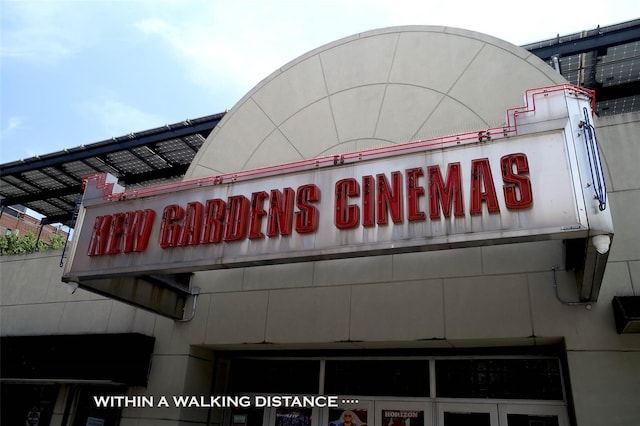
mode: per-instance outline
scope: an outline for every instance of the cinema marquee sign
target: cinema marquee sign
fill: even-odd
[[[88,178],[73,248],[64,277],[66,281],[79,281],[127,275],[170,274],[199,270],[433,250],[549,239],[585,238],[593,233],[612,233],[608,209],[600,209],[594,197],[582,126],[583,109],[591,107],[587,97],[563,86],[559,89],[528,93],[528,104],[540,95],[535,108],[525,107],[508,111],[508,127],[311,160],[134,191],[119,191],[112,178],[99,175]]]
[[[500,214],[500,203],[510,212],[533,207],[532,187],[529,177],[528,156],[524,153],[514,153],[501,156],[498,166],[501,173],[501,182],[497,191],[494,181],[491,164],[488,158],[470,159],[469,191],[463,194],[462,167],[460,161],[447,164],[445,178],[439,164],[378,173],[357,178],[348,177],[337,180],[329,195],[334,210],[322,207],[321,194],[327,192],[316,183],[303,184],[296,187],[278,188],[203,200],[188,201],[186,205],[170,204],[162,207],[156,244],[164,249],[210,244],[221,244],[249,240],[256,241],[319,232],[320,209],[333,216],[333,228],[340,230],[377,227],[385,225],[432,221],[444,222],[452,217],[478,216],[485,210],[490,214]],[[157,214],[155,208],[96,216],[89,240],[87,256],[103,256],[146,251]],[[422,210],[423,199],[428,202],[427,211]]]

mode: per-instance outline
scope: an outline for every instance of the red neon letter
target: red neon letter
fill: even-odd
[[[180,222],[184,216],[184,210],[181,206],[173,204],[174,205],[169,205],[164,208],[159,235],[159,244],[162,248],[175,247],[177,244],[180,233],[182,227]]]
[[[200,243],[217,243],[221,242],[224,228],[224,223],[226,208],[226,203],[221,199],[217,198],[213,199],[207,200],[205,204],[204,221],[200,238]]]
[[[499,207],[489,162],[488,158],[472,160],[471,193],[470,214],[477,215],[482,213],[481,206],[482,201],[486,201],[487,205],[487,209],[489,213],[499,212]]]
[[[295,213],[295,226],[296,232],[300,234],[313,232],[317,230],[319,218],[319,213],[317,208],[309,203],[318,202],[320,199],[320,191],[317,185],[313,184],[300,186],[297,191],[296,204],[299,211]]]
[[[377,174],[378,197],[377,200],[377,225],[384,225],[388,223],[387,217],[390,212],[393,223],[401,223],[403,220],[403,208],[402,185],[402,175],[399,171],[391,172],[391,177],[393,189],[390,188],[388,180],[384,174]]]
[[[264,234],[261,230],[262,224],[262,218],[268,213],[263,209],[264,204],[264,200],[270,196],[264,191],[259,192],[252,193],[251,204],[251,208],[249,230],[248,238],[253,239],[264,238]]]
[[[369,175],[367,176],[363,176],[362,181],[362,225],[365,227],[370,227],[375,225],[375,181],[373,177]]]
[[[419,197],[422,197],[425,193],[424,188],[419,184],[418,179],[425,174],[422,168],[406,169],[407,179],[407,207],[408,211],[407,213],[409,221],[421,221],[426,219],[426,215],[425,212],[421,211],[419,207]]]
[[[127,212],[126,225],[125,223],[124,246],[123,251],[124,253],[135,252],[142,252],[147,248],[155,215],[155,211],[151,209],[146,209],[129,212]]]
[[[504,156],[501,159],[501,165],[503,180],[505,184],[503,186],[506,208],[515,210],[528,208],[532,206],[533,202],[531,183],[528,177],[521,174],[529,173],[529,169],[527,156],[523,153],[517,153]]]
[[[191,202],[187,204],[185,217],[178,241],[178,246],[195,245],[200,243],[200,237],[202,225],[203,205],[199,202]]]
[[[347,229],[356,227],[359,223],[359,207],[356,205],[347,205],[347,197],[359,196],[360,190],[358,182],[352,178],[347,178],[337,181],[335,187],[335,213],[334,218],[336,227],[340,229]]]
[[[106,254],[116,254],[120,253],[120,248],[122,240],[122,237],[125,231],[125,227],[126,213],[117,213],[112,216],[111,224]]]
[[[443,181],[439,166],[428,166],[429,182],[429,204],[430,218],[433,220],[441,218],[440,211],[441,206],[445,219],[450,217],[451,204],[453,203],[453,211],[455,217],[464,216],[464,212],[460,163],[451,163],[448,165],[446,186]]]
[[[92,256],[102,255],[105,254],[112,217],[110,214],[106,216],[100,216],[96,217],[92,233],[89,244],[87,255]]]
[[[291,235],[293,224],[293,216],[295,197],[295,191],[291,188],[284,188],[284,194],[278,190],[271,190],[270,200],[269,215],[267,223],[267,234],[269,237],[273,237],[279,234],[282,235]]]
[[[237,196],[231,196],[228,198],[227,209],[226,228],[225,230],[224,241],[230,242],[244,239],[247,234],[247,226],[250,204],[249,199],[244,196],[241,195]]]

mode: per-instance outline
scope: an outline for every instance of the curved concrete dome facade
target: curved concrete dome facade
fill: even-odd
[[[349,152],[375,147],[487,128],[504,124],[506,108],[522,105],[525,89],[567,82],[564,78],[530,52],[506,42],[480,33],[443,27],[410,26],[375,30],[341,39],[312,51],[283,66],[255,87],[236,104],[214,130],[203,146],[186,174],[186,178],[208,176],[326,155]]]

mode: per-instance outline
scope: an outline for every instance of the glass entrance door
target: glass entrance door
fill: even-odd
[[[565,405],[520,404],[487,403],[436,403],[437,419],[437,426],[568,426],[568,422]]]
[[[375,401],[375,407],[376,425],[381,426],[433,426],[432,415],[432,403],[393,401]]]
[[[532,402],[528,404],[513,404],[501,402],[456,402],[384,400],[373,399],[369,400],[360,400],[356,403],[344,404],[334,408],[271,408],[259,409],[237,410],[232,413],[231,426],[411,426],[569,426],[565,405],[543,404]]]
[[[565,406],[555,406],[551,405],[547,406],[518,404],[499,405],[499,410],[500,426],[568,426],[568,421]]]
[[[437,403],[438,421],[438,425],[443,426],[498,426],[498,409],[496,404],[453,403]]]

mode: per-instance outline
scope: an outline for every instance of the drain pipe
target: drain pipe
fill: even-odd
[[[181,322],[188,322],[192,320],[195,316],[197,303],[197,299],[200,291],[199,287],[195,287],[191,289],[190,294],[191,295],[193,296],[192,309],[190,316],[188,318],[184,318],[176,321]]]
[[[557,268],[555,266],[551,268],[553,272],[553,286],[555,294],[557,300],[564,305],[571,306],[585,306],[586,309],[589,310],[591,309],[591,302],[569,301],[565,300],[561,298],[558,292],[558,286],[556,276],[556,272]]]

